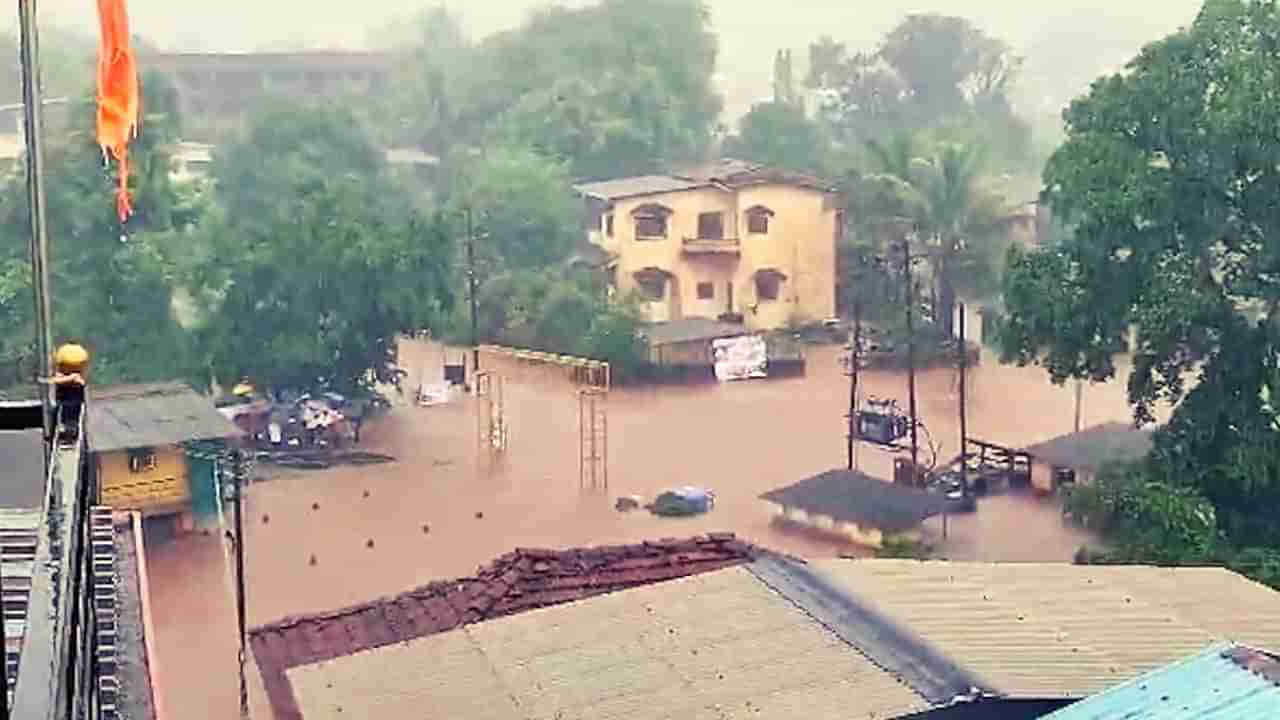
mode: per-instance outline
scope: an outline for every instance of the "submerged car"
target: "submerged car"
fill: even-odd
[[[931,492],[944,495],[947,501],[948,510],[952,512],[974,512],[977,508],[976,498],[972,492],[965,493],[960,473],[956,471],[946,471],[935,475],[926,488]]]
[[[658,495],[649,507],[653,514],[670,517],[681,517],[702,514],[710,511],[714,505],[714,494],[711,490],[689,486],[666,491]]]

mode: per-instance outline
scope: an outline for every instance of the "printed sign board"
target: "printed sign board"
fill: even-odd
[[[767,352],[765,340],[760,336],[741,336],[736,338],[719,339],[712,342],[715,375],[720,382],[767,377]]]

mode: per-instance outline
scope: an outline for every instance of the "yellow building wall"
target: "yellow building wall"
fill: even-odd
[[[838,210],[823,192],[781,184],[755,186],[735,191],[708,188],[619,200],[612,209],[614,233],[610,237],[604,232],[610,212],[601,215],[601,227],[588,235],[618,257],[616,273],[618,290],[625,294],[637,289],[634,273],[645,268],[657,268],[671,273],[663,301],[644,303],[648,321],[659,322],[694,316],[714,318],[725,312],[741,312],[750,330],[769,330],[785,327],[790,321],[817,322],[835,315],[836,242]],[[685,254],[683,240],[697,238],[699,213],[724,212],[724,236],[738,241],[740,254],[722,253]],[[667,238],[657,240],[636,240],[633,211],[646,204],[658,204],[670,209]],[[775,301],[762,301],[756,295],[755,272],[773,268],[786,276]],[[773,211],[767,234],[747,234],[746,210],[759,204]],[[704,300],[696,296],[699,282],[712,282],[714,296]]]
[[[139,473],[132,472],[129,465],[129,453],[125,451],[102,453],[96,456],[101,503],[119,509],[131,509],[153,514],[182,511],[190,502],[191,496],[186,456],[179,447],[155,448],[156,459],[155,468]]]

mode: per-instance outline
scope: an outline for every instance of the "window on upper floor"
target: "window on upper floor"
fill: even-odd
[[[157,463],[156,454],[154,450],[150,448],[140,448],[128,450],[128,460],[131,473],[143,473],[155,469]]]
[[[749,234],[768,234],[770,221],[773,212],[767,208],[758,205],[746,210],[747,230]]]
[[[837,242],[842,241],[845,233],[845,215],[844,211],[838,211],[835,216],[835,238]]]
[[[719,212],[707,212],[699,214],[698,219],[698,239],[711,240],[720,240],[724,238],[724,230],[723,213]]]
[[[709,300],[714,299],[714,284],[710,282],[699,282],[696,287],[697,297],[700,300]]]
[[[666,238],[668,233],[669,219],[672,213],[670,209],[664,206],[655,204],[647,204],[641,206],[632,212],[635,223],[635,236],[637,240],[653,240]]]
[[[605,216],[605,233],[607,237],[614,237],[614,215],[611,213]]]

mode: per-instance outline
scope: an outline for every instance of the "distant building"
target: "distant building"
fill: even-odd
[[[245,113],[269,97],[338,98],[354,94],[377,93],[383,90],[390,72],[400,60],[397,54],[389,52],[304,51],[299,52],[241,53],[154,53],[145,55],[139,60],[147,69],[167,73],[176,83],[184,124],[184,133],[189,139],[212,142],[242,129]]]
[[[183,141],[175,145],[171,150],[171,180],[176,183],[186,183],[203,181],[209,177],[212,161],[212,144]]]
[[[588,240],[605,250],[613,259],[605,266],[611,285],[620,292],[638,292],[648,321],[661,322],[696,317],[744,322],[748,330],[778,329],[793,323],[819,322],[836,315],[836,246],[843,223],[840,197],[830,185],[811,177],[736,160],[727,160],[669,175],[644,176],[580,184],[575,188],[588,202]]]
[[[1139,430],[1126,423],[1108,423],[1087,428],[1051,439],[1024,449],[1031,458],[1031,486],[1041,492],[1053,492],[1063,484],[1091,482],[1101,467],[1109,463],[1138,461],[1147,456],[1153,447],[1153,436],[1150,430]]]
[[[779,510],[778,522],[836,535],[856,544],[876,548],[882,547],[886,541],[920,541],[922,523],[928,518],[945,512],[945,498],[939,494],[872,477],[854,470],[838,469],[821,473],[789,486],[763,494],[761,498],[775,505]]]
[[[218,469],[211,453],[193,452],[193,443],[210,442],[216,444],[239,436],[242,432],[216,409],[212,402],[179,382],[88,389],[87,437],[100,503],[118,509],[138,510],[148,517],[175,517],[189,530],[198,518],[215,515],[220,501],[215,478]]]

